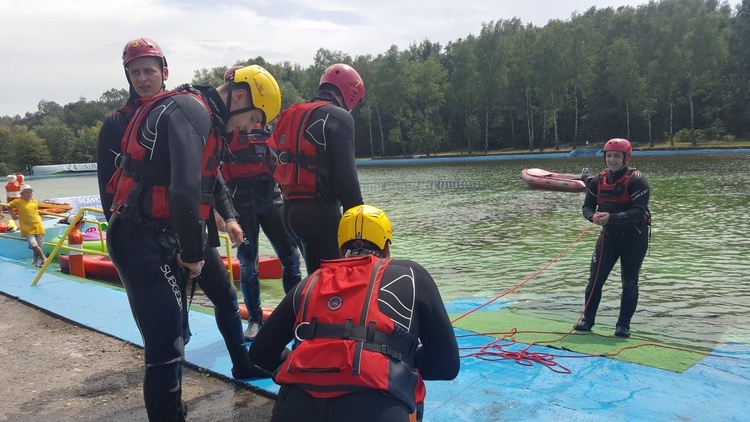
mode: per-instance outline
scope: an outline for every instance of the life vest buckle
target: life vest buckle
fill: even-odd
[[[277,162],[280,164],[288,164],[290,163],[289,158],[282,158],[287,156],[291,157],[291,154],[287,151],[281,151],[277,156]]]
[[[304,321],[303,321],[296,326],[294,330],[294,336],[297,341],[301,342],[305,339],[301,337],[300,338],[299,329],[306,325],[310,325],[310,322]],[[307,336],[304,338],[308,338]]]

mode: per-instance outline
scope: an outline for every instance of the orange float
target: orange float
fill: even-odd
[[[80,255],[83,257],[74,259],[82,259],[85,272],[92,277],[119,282],[119,276],[112,262],[108,257],[96,255]],[[266,257],[260,258],[260,262],[264,263],[263,268],[259,273],[261,279],[276,279],[281,278],[281,267],[278,258],[274,257]],[[61,270],[66,273],[70,273],[70,259],[68,254],[60,254],[59,259]],[[232,261],[234,281],[239,281],[240,273],[239,260],[233,256]],[[229,265],[226,257],[222,257],[225,266]]]
[[[259,257],[258,271],[260,279],[278,279],[282,278],[282,267],[280,261],[277,257]],[[232,259],[232,272],[234,281],[240,281],[240,263],[238,258],[234,257]],[[222,256],[226,268],[228,269],[228,261],[226,256]]]
[[[262,306],[263,314],[262,320],[265,322],[267,319],[273,311],[274,309],[275,308],[271,307]],[[239,304],[241,318],[246,321],[248,317],[248,312],[244,304]]]
[[[86,274],[83,257],[83,253],[81,250],[83,247],[83,234],[80,230],[80,223],[77,223],[68,236],[69,253],[70,269],[70,274],[76,276],[83,278],[86,278]]]
[[[119,276],[112,262],[108,257],[95,255],[82,255],[83,264],[87,275],[93,278],[102,279],[112,281],[119,282]],[[61,254],[58,259],[62,273],[70,273],[70,261],[69,256],[65,254]]]

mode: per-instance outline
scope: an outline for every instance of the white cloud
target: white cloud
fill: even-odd
[[[378,2],[331,0],[320,0],[314,3],[300,0],[258,0],[252,3],[241,3],[222,0],[148,0],[136,2],[119,2],[95,0],[0,0],[0,14],[3,18],[0,35],[4,42],[0,43],[0,116],[36,112],[38,102],[43,99],[64,105],[79,98],[96,99],[110,88],[127,88],[120,59],[122,49],[127,41],[139,37],[146,37],[156,40],[164,50],[170,66],[170,87],[190,81],[195,70],[233,64],[237,61],[261,56],[271,63],[287,61],[305,66],[311,64],[317,49],[340,50],[352,56],[385,53],[393,44],[402,49],[426,39],[443,45],[471,34],[478,35],[484,22],[517,17],[526,23],[542,26],[550,19],[569,19],[574,11],[582,13],[592,6],[599,8],[644,4],[647,0],[528,0],[524,2],[504,0],[451,1],[441,0],[382,0]]]

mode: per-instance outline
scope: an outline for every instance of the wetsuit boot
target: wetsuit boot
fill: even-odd
[[[626,338],[630,337],[630,321],[624,319],[620,316],[616,325],[616,329],[614,335],[617,337]]]
[[[249,360],[247,348],[243,347],[242,349],[236,349],[229,353],[232,360],[233,366],[231,370],[233,379],[249,379],[266,378],[271,377],[270,373],[255,365]]]
[[[263,312],[262,308],[256,308],[256,309],[249,311],[248,322],[248,326],[244,333],[245,341],[253,341],[262,325]]]
[[[574,330],[579,331],[591,331],[591,330],[595,323],[595,316],[592,316],[584,315],[580,322],[574,326]]]

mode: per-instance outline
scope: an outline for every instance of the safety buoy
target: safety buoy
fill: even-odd
[[[70,268],[70,274],[76,276],[83,278],[86,277],[82,251],[83,245],[83,235],[80,230],[80,222],[78,222],[68,236],[68,244],[70,248],[68,254],[69,254]]]
[[[7,203],[8,203],[15,199],[20,198],[20,192],[21,184],[19,184],[17,180],[17,176],[13,175],[7,175],[6,178],[7,182],[5,186]]]

